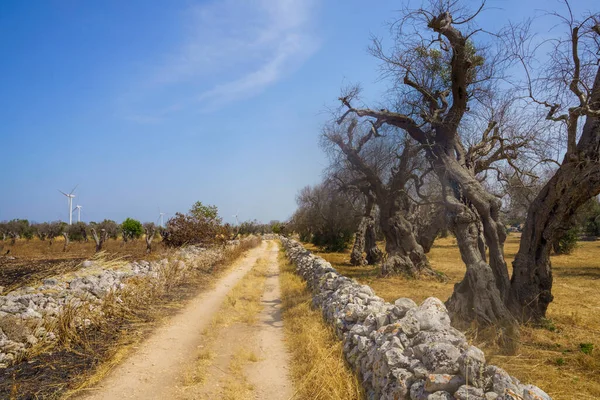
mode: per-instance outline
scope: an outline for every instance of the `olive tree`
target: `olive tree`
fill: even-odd
[[[509,98],[498,96],[497,78],[501,77],[504,53],[489,47],[477,46],[476,35],[480,30],[473,25],[479,10],[471,13],[457,7],[458,2],[442,2],[432,1],[429,7],[413,10],[406,9],[401,19],[394,25],[395,41],[390,51],[386,50],[380,41],[374,41],[372,53],[383,61],[384,72],[390,76],[394,84],[395,106],[392,110],[357,107],[357,93],[350,92],[339,98],[345,110],[343,117],[353,116],[369,122],[375,128],[394,126],[418,143],[424,151],[433,171],[440,181],[448,225],[456,237],[460,252],[467,269],[464,279],[457,285],[446,305],[454,316],[467,321],[476,320],[486,324],[514,320],[507,306],[511,293],[510,283],[503,247],[506,235],[500,216],[501,202],[484,184],[480,176],[500,161],[509,162],[519,157],[519,151],[533,141],[534,133],[531,129],[525,131],[507,123],[507,116],[516,106]]]
[[[551,291],[553,282],[550,255],[553,244],[571,227],[578,208],[600,193],[600,13],[593,14],[579,20],[573,15],[569,3],[565,1],[564,15],[553,14],[566,25],[566,35],[555,39],[546,68],[535,63],[534,59],[538,54],[529,52],[523,44],[528,42],[518,35],[512,36],[516,54],[526,71],[525,91],[533,103],[540,107],[548,120],[556,124],[554,133],[557,140],[564,138],[564,154],[554,174],[541,189],[529,207],[520,242],[519,250],[514,261],[511,285],[513,312],[524,320],[544,318],[548,306],[553,299]]]
[[[346,249],[351,241],[358,222],[358,218],[348,198],[338,191],[328,181],[318,185],[305,187],[299,191],[296,199],[298,207],[290,222],[290,229],[298,233],[303,240],[308,240],[315,245],[329,251],[342,251]]]
[[[413,228],[408,216],[411,204],[408,187],[411,182],[419,186],[421,182],[419,170],[423,165],[422,158],[417,155],[423,148],[414,145],[410,139],[398,139],[397,130],[389,129],[386,135],[382,135],[379,130],[380,125],[360,124],[357,118],[350,118],[348,113],[344,113],[335,123],[325,127],[323,135],[324,143],[337,150],[338,157],[342,157],[357,175],[352,184],[370,192],[379,209],[379,223],[386,240],[387,259],[382,265],[382,273],[401,273],[412,276],[424,274],[434,275],[423,249],[416,239]]]

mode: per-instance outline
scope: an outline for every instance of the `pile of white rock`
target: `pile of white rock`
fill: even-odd
[[[161,270],[173,263],[179,271],[191,268],[199,268],[207,270],[223,256],[222,249],[205,249],[201,247],[189,246],[178,250],[176,257],[154,261],[138,261],[105,267],[103,263],[87,260],[82,263],[82,268],[74,273],[46,279],[38,287],[23,287],[8,293],[0,297],[0,368],[5,368],[28,348],[42,341],[52,341],[57,338],[50,328],[66,305],[77,308],[84,306],[90,311],[98,310],[107,294],[111,292],[117,292],[125,288],[128,279],[132,277],[158,278]],[[91,321],[85,318],[77,318],[75,322],[78,326],[89,325]],[[240,243],[229,243],[229,247],[234,247]]]
[[[327,322],[333,325],[338,336],[343,340],[345,357],[354,370],[359,373],[368,399],[396,400],[400,399],[423,400],[551,400],[550,396],[536,386],[523,384],[499,367],[486,364],[485,355],[479,348],[469,345],[463,333],[452,327],[445,304],[432,296],[419,305],[409,298],[400,298],[392,304],[375,295],[372,289],[338,273],[328,262],[312,254],[296,241],[280,237],[288,257],[296,266],[298,274],[304,278],[313,294],[313,305],[321,309]]]

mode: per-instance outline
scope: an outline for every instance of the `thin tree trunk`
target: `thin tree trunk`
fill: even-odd
[[[374,265],[382,261],[383,256],[382,252],[377,245],[376,238],[377,240],[375,225],[375,219],[374,215],[370,215],[368,219],[365,234],[365,242],[366,260],[368,265]],[[376,212],[373,210],[373,214]]]
[[[63,252],[66,252],[69,244],[70,242],[68,234],[65,232],[62,233],[62,234],[64,238],[65,239],[63,248]]]
[[[363,254],[363,250],[365,249],[365,235],[368,221],[366,216],[363,216],[359,224],[355,233],[354,243],[352,249],[350,257],[350,264],[356,266],[361,266],[366,264],[367,262]]]
[[[105,229],[101,229],[99,237],[97,234],[96,230],[92,227],[91,232],[94,240],[96,244],[96,252],[100,252],[102,249],[104,241],[106,240],[108,235]]]
[[[146,234],[145,239],[147,247],[146,248],[146,253],[149,254],[150,254],[152,250],[152,246],[151,246],[155,233],[155,229],[146,229]]]

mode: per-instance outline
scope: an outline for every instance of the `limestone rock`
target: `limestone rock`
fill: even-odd
[[[423,356],[423,362],[429,371],[436,374],[454,374],[458,372],[458,366],[457,361],[460,355],[460,351],[453,345],[446,343],[432,343],[426,347]]]
[[[425,384],[424,388],[426,391],[434,393],[434,392],[443,391],[454,393],[459,387],[465,384],[465,379],[461,376],[457,375],[441,374],[430,374],[425,377]]]
[[[395,315],[396,314],[398,318],[403,318],[409,310],[417,307],[417,305],[412,299],[408,298],[398,298],[394,303],[394,307],[393,311]]]
[[[454,394],[455,399],[460,400],[485,400],[484,393],[482,389],[473,387],[474,386],[462,385]]]
[[[458,365],[461,374],[471,386],[481,387],[484,385],[485,377],[485,355],[481,350],[473,346],[469,346],[467,350],[458,358]]]
[[[450,393],[445,391],[439,391],[428,395],[427,400],[454,400],[454,396]]]
[[[551,400],[551,397],[549,395],[539,388],[535,386],[531,385],[525,385],[523,388],[523,399],[526,400]]]

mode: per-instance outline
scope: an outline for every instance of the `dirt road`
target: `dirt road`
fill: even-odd
[[[260,352],[260,360],[247,370],[248,379],[253,385],[256,399],[288,399],[292,391],[291,384],[287,376],[287,356],[283,343],[282,323],[279,308],[280,304],[277,260],[278,246],[274,244],[269,247],[264,241],[261,246],[252,250],[244,257],[236,262],[230,273],[220,280],[212,290],[201,295],[191,301],[183,310],[155,331],[136,351],[117,367],[97,386],[88,390],[81,398],[92,400],[182,398],[205,398],[203,395],[189,393],[182,397],[182,382],[187,366],[193,365],[199,347],[202,347],[202,332],[206,328],[233,286],[245,276],[255,264],[258,257],[269,261],[269,274],[262,302],[264,307],[257,324],[253,328]],[[224,353],[228,350],[223,346]]]

